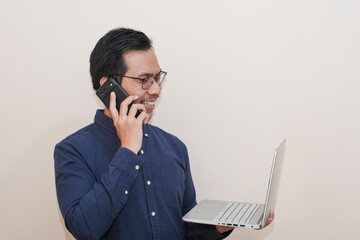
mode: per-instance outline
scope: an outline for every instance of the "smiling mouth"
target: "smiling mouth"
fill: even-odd
[[[146,101],[142,103],[145,105],[143,106],[153,106],[151,107],[155,106],[155,100],[154,102]]]

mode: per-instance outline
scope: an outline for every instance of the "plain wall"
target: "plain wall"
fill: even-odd
[[[208,198],[239,201],[264,202],[273,151],[283,138],[287,138],[288,143],[274,224],[261,231],[236,229],[229,239],[297,240],[304,239],[352,240],[359,236],[358,219],[360,212],[359,110],[360,94],[360,2],[356,0],[248,1],[168,1],[164,0],[142,1],[114,1],[76,0],[50,1],[0,0],[0,7],[0,87],[1,120],[0,203],[0,239],[73,239],[65,229],[57,203],[54,180],[53,157],[54,145],[68,135],[93,121],[95,110],[102,107],[92,89],[89,72],[89,56],[98,39],[114,27],[125,26],[142,30],[153,39],[155,50],[162,68],[168,72],[168,78],[152,123],[177,136],[186,143],[189,151],[193,177],[197,191],[197,200]]]

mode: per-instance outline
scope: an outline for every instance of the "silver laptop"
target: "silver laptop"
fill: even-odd
[[[271,210],[275,209],[278,190],[286,145],[286,139],[284,139],[282,143],[275,149],[268,187],[266,197],[265,204],[235,202],[211,200],[203,200],[200,202],[190,211],[183,217],[183,221],[198,223],[216,225],[222,225],[226,226],[259,229],[263,228],[270,215]]]

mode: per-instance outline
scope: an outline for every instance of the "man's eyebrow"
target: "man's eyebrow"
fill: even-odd
[[[142,72],[138,75],[139,77],[143,76],[146,77],[155,76],[161,73],[162,70],[161,69],[158,73],[154,74],[146,72]]]
[[[152,76],[152,74],[147,72],[142,72],[137,76],[141,77],[139,76]]]

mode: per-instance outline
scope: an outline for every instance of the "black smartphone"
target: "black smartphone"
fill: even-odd
[[[129,95],[126,92],[115,79],[110,77],[105,82],[96,92],[97,97],[98,96],[108,109],[109,109],[110,99],[110,95],[113,91],[116,95],[116,108],[119,112],[121,102],[126,99]],[[128,109],[128,113],[133,103],[134,104],[136,103],[133,101],[129,104]],[[135,116],[136,118],[143,111],[139,110],[138,110]]]

